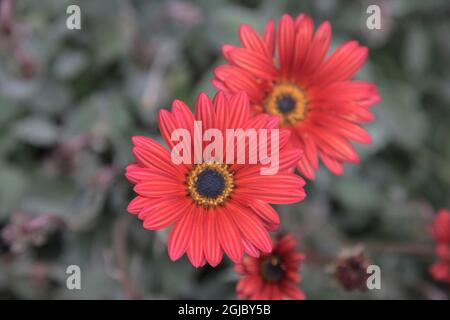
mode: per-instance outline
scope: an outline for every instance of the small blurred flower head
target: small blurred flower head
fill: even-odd
[[[370,264],[366,255],[364,247],[360,246],[355,247],[342,250],[334,265],[334,274],[336,278],[345,290],[350,291],[359,289],[360,290],[367,290],[367,280],[369,276],[367,272],[367,269]]]
[[[236,287],[237,298],[244,299],[278,300],[285,299],[305,300],[305,295],[298,285],[302,279],[299,273],[301,263],[305,258],[304,254],[296,250],[297,241],[293,235],[289,234],[278,237],[279,238],[274,245],[273,251],[269,254],[262,254],[257,257],[246,256],[241,263],[236,265],[234,270],[242,276]]]

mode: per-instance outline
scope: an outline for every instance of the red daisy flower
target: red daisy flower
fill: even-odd
[[[304,258],[304,254],[296,251],[296,246],[297,242],[293,235],[285,235],[280,237],[274,247],[273,251],[269,254],[265,254],[258,257],[245,257],[241,263],[235,266],[235,271],[243,276],[242,277],[235,288],[239,299],[274,300],[289,299],[304,300],[306,295],[298,288],[301,278],[299,274],[300,263]]]
[[[293,203],[305,199],[304,180],[296,176],[292,171],[301,154],[299,150],[288,147],[290,131],[279,130],[279,172],[273,175],[260,175],[261,161],[255,164],[226,164],[213,159],[200,159],[197,164],[176,164],[171,160],[171,153],[154,140],[144,137],[133,137],[135,163],[128,165],[126,172],[127,178],[136,185],[134,189],[138,196],[129,203],[128,210],[142,220],[145,229],[156,230],[173,225],[168,242],[168,250],[170,258],[175,261],[186,252],[189,259],[194,266],[203,266],[207,261],[212,267],[220,263],[224,251],[234,263],[240,262],[245,252],[252,256],[257,256],[262,252],[267,253],[272,250],[272,242],[268,232],[276,229],[280,221],[277,213],[269,204],[282,204]],[[183,102],[176,100],[172,106],[172,112],[161,110],[159,114],[159,126],[162,136],[171,150],[176,146],[170,138],[175,129],[183,128],[192,133],[197,121],[202,121],[203,131],[214,127],[225,134],[225,129],[245,129],[252,128],[277,129],[279,119],[265,115],[250,118],[249,101],[245,93],[228,96],[219,91],[212,102],[204,93],[200,95],[196,102],[194,115]],[[271,148],[271,140],[267,138],[267,149]],[[195,141],[191,141],[189,147],[195,148]],[[228,145],[224,143],[223,150],[227,150]],[[194,163],[194,152],[190,163]]]
[[[434,222],[432,226],[432,235],[437,243],[436,252],[439,260],[434,264],[430,267],[430,272],[434,279],[440,281],[445,281],[450,283],[450,211],[443,209],[441,209],[437,214]]]
[[[224,44],[222,51],[227,63],[216,68],[213,83],[219,89],[233,93],[243,90],[248,93],[251,99],[253,112],[262,112],[280,116],[280,125],[292,130],[290,143],[302,149],[306,155],[298,161],[297,168],[307,178],[314,179],[314,173],[318,166],[319,158],[332,173],[339,175],[343,173],[343,162],[359,163],[359,157],[349,140],[366,144],[371,143],[371,137],[359,124],[373,120],[373,116],[368,107],[380,101],[376,86],[370,83],[351,80],[367,59],[368,49],[362,46],[356,41],[350,41],[337,48],[330,56],[326,57],[331,38],[331,25],[327,22],[322,23],[315,33],[312,18],[301,13],[295,20],[290,15],[283,15],[277,32],[273,21],[268,22],[262,37],[249,26],[242,24],[239,31],[242,48]],[[276,49],[278,54],[276,59],[275,54]]]

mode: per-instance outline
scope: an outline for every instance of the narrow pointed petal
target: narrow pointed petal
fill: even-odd
[[[197,121],[202,121],[203,131],[204,133],[208,129],[215,128],[215,111],[211,101],[207,95],[202,92],[197,99],[195,107],[195,117]]]
[[[275,47],[275,22],[271,19],[266,25],[263,38],[266,46],[271,57],[273,56]]]
[[[191,239],[195,224],[196,220],[195,221],[196,216],[193,207],[189,207],[187,212],[175,225],[171,231],[169,236],[168,245],[168,250],[169,256],[172,261],[176,261],[184,254],[189,243]]]
[[[272,242],[270,237],[268,233],[261,223],[260,223],[255,215],[245,207],[237,205],[230,203],[229,206],[231,213],[231,217],[233,218],[236,225],[241,232],[242,236],[254,246],[260,250],[265,253],[271,252],[272,248]]]
[[[294,55],[295,35],[295,31],[294,22],[291,16],[286,14],[282,16],[279,27],[278,36],[278,45],[280,65],[281,74],[286,75],[292,66]]]
[[[213,267],[217,266],[221,262],[223,255],[223,251],[220,246],[216,229],[216,221],[217,217],[213,209],[211,212],[205,212],[205,237],[204,254],[206,259],[209,264]]]
[[[205,214],[202,210],[195,211],[196,219],[196,223],[193,228],[192,237],[189,244],[187,248],[187,255],[189,259],[194,267],[199,267],[203,265],[205,260],[203,252],[204,243],[205,219]]]
[[[271,80],[276,76],[277,72],[274,65],[272,61],[262,54],[250,51],[249,49],[238,48],[233,50],[229,53],[231,61],[235,64],[250,72],[256,76],[264,79]]]
[[[239,30],[239,34],[241,42],[243,46],[255,52],[261,53],[262,54],[268,57],[272,57],[269,53],[268,49],[261,38],[256,32],[254,29],[249,26],[245,24],[241,24]]]
[[[266,203],[262,201],[257,200],[255,201],[254,201],[249,204],[253,211],[258,214],[258,216],[267,221],[274,224],[280,224],[280,219],[278,213],[273,208],[273,207]]]
[[[223,249],[233,262],[238,263],[242,260],[244,249],[240,234],[234,221],[229,217],[228,212],[225,212],[225,209],[218,207],[216,210],[217,217],[216,222],[216,229],[219,241]]]
[[[128,204],[127,211],[133,214],[138,214],[141,210],[143,208],[152,204],[152,200],[150,198],[146,198],[141,196],[137,196]]]
[[[158,230],[166,227],[174,223],[179,220],[179,218],[186,214],[186,209],[187,201],[183,198],[175,199],[171,201],[161,201],[153,207],[151,211],[144,215],[140,215],[140,218],[144,220],[143,225],[145,229],[154,230]]]

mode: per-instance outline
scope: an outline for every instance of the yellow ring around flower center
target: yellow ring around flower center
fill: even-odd
[[[290,82],[279,82],[273,87],[272,91],[265,101],[265,108],[266,112],[273,115],[277,115],[281,117],[281,126],[293,124],[299,121],[304,120],[307,112],[307,100],[306,93],[300,88],[297,85]]]
[[[188,175],[186,181],[186,187],[189,194],[196,204],[205,207],[205,208],[214,207],[221,205],[229,198],[235,187],[233,174],[229,169],[228,165],[214,162],[207,162],[193,166]],[[207,187],[215,189],[209,192],[208,193]]]

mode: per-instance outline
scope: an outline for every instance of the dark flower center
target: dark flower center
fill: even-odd
[[[215,207],[224,203],[231,195],[235,187],[233,173],[229,168],[227,164],[212,162],[204,162],[204,163],[193,166],[188,174],[186,178],[186,188],[189,195],[196,204],[205,208]]]
[[[207,169],[198,174],[197,179],[195,186],[197,192],[202,196],[210,198],[215,198],[219,196],[224,192],[225,186],[225,180],[222,174],[215,170],[211,169]]]
[[[366,272],[368,264],[369,264],[365,255],[361,253],[357,255],[344,258],[339,261],[336,267],[336,276],[339,281],[343,287],[347,290],[353,290],[357,289],[364,290],[367,288],[366,282],[367,282],[368,275]]]
[[[291,97],[293,96],[288,95],[284,95],[278,99],[277,102],[278,110],[279,108],[280,112],[285,113],[285,114],[290,112],[295,109],[296,103],[296,102],[294,98]]]
[[[272,255],[262,262],[261,267],[261,272],[262,276],[266,281],[273,282],[277,282],[281,280],[283,276],[284,272],[284,271],[281,265],[281,261],[279,257],[275,255]]]

